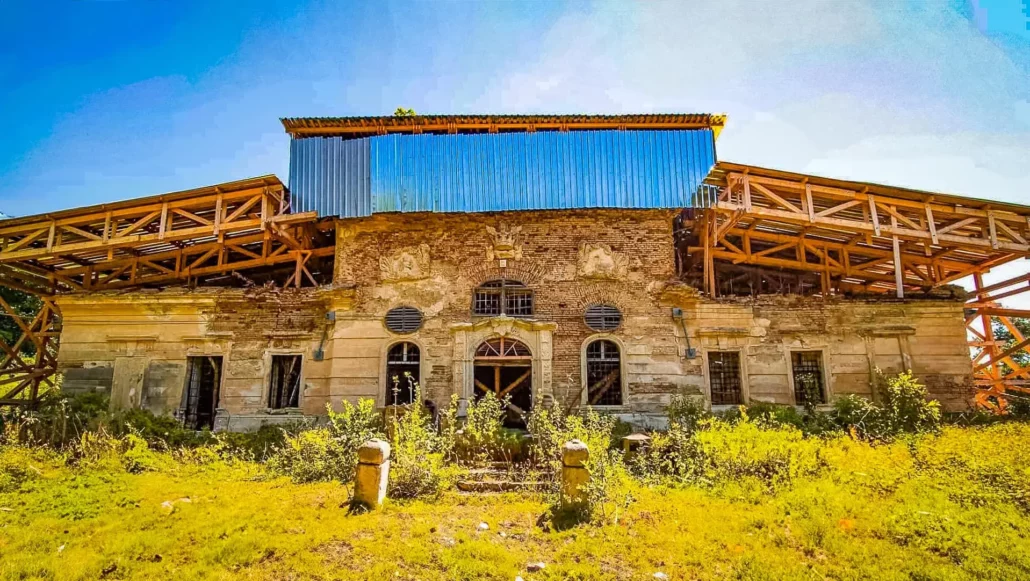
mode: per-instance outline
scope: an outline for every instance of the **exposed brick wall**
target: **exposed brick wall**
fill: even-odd
[[[356,285],[355,316],[381,319],[389,308],[403,304],[421,308],[427,317],[425,328],[413,337],[427,346],[430,356],[449,356],[452,341],[450,324],[469,321],[473,291],[480,283],[499,278],[517,279],[534,289],[535,318],[555,323],[553,346],[553,374],[556,399],[569,402],[578,395],[581,378],[581,351],[585,340],[594,333],[582,322],[586,306],[601,302],[615,305],[623,312],[624,324],[614,335],[634,344],[638,336],[665,342],[656,352],[676,358],[674,327],[669,308],[659,304],[659,291],[675,276],[672,223],[673,212],[658,210],[587,210],[577,211],[510,212],[490,214],[389,214],[339,222],[336,282]],[[420,281],[382,282],[380,257],[426,244],[431,258],[430,276]],[[616,279],[596,280],[577,276],[579,255],[582,244],[605,244],[628,261],[624,274]],[[518,238],[521,245],[521,258],[501,267],[497,259],[487,259],[494,242],[487,228],[500,228],[500,223],[522,228]],[[425,386],[437,398],[444,398],[452,392],[451,366],[444,362],[432,365]],[[631,385],[630,393],[670,392],[676,387],[669,382],[648,381],[646,385]],[[629,372],[637,370],[628,362]]]

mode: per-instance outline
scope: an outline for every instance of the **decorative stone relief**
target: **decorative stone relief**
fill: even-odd
[[[423,243],[416,248],[410,248],[398,249],[391,254],[380,258],[380,269],[381,277],[384,282],[409,281],[425,279],[429,277],[431,264],[430,249],[428,244]]]
[[[522,247],[521,226],[511,226],[504,222],[500,222],[497,229],[487,225],[486,229],[492,240],[492,245],[487,248],[487,258],[489,261],[498,260],[520,260],[522,257]]]
[[[577,275],[582,278],[593,279],[599,279],[618,280],[626,278],[628,271],[628,259],[624,254],[616,252],[607,244],[585,242],[580,247]]]

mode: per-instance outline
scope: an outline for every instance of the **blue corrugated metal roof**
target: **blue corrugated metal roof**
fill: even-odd
[[[625,131],[555,132],[461,135],[392,135],[352,140],[329,137],[294,139],[291,146],[290,187],[296,210],[318,210],[321,215],[364,216],[378,212],[482,212],[489,211],[588,208],[678,208],[692,205],[693,195],[715,162],[714,140],[711,129],[676,131]]]

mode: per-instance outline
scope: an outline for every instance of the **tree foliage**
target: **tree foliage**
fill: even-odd
[[[999,342],[999,352],[1002,352],[1016,345],[1019,341],[1015,335],[1001,321],[994,319],[992,324],[995,340]],[[1012,325],[1021,333],[1024,338],[1030,337],[1030,318],[1009,318]],[[1011,355],[1011,359],[1019,365],[1024,367],[1030,364],[1030,354],[1025,349]],[[1003,364],[1004,373],[1008,373],[1010,370],[1008,365]]]
[[[6,287],[0,285],[0,297],[13,309],[26,325],[32,320],[39,311],[42,305],[41,300],[36,296],[17,290]],[[0,339],[10,346],[22,336],[22,330],[15,319],[6,313],[0,313]],[[22,354],[29,355],[34,354],[34,344],[30,341],[25,341],[22,346]]]
[[[393,114],[393,116],[398,117],[415,117],[417,114],[414,109],[408,108],[398,107]]]

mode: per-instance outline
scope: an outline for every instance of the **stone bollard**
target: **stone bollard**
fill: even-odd
[[[585,465],[589,457],[588,445],[577,439],[563,444],[562,455],[563,466],[562,471],[562,503],[564,508],[575,508],[582,507],[586,501],[585,485],[589,482],[589,472]]]
[[[365,507],[371,510],[378,509],[386,495],[389,471],[389,460],[391,449],[389,443],[383,440],[373,439],[362,445],[358,450],[358,461],[355,478],[355,489],[352,504]]]

